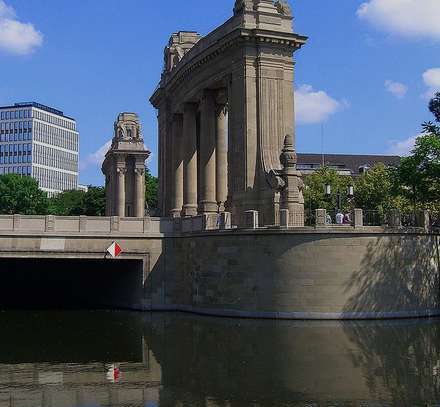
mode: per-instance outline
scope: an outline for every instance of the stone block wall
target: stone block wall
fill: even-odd
[[[203,230],[203,218],[192,219],[187,232],[182,219],[182,233],[172,219],[148,218],[125,218],[49,217],[0,216],[0,259],[69,259],[115,261],[106,255],[107,248],[115,241],[123,248],[122,260],[142,261],[143,268],[128,284],[125,307],[146,310],[181,310],[216,315],[249,317],[333,319],[344,318],[383,318],[440,315],[439,282],[440,254],[439,243],[440,237],[417,229],[412,230],[375,228],[332,227],[292,229]],[[122,261],[119,272],[126,272]]]
[[[237,316],[293,318],[367,318],[436,315],[440,311],[439,291],[439,276],[438,237],[426,234],[333,232],[273,233],[266,231],[262,232],[212,234],[166,239],[163,269],[160,276],[151,278],[152,309],[178,309],[209,314]]]

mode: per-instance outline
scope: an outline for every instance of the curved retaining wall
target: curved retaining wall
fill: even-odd
[[[303,319],[349,319],[394,318],[440,315],[439,284],[439,237],[421,233],[357,231],[352,229],[342,230],[324,230],[278,231],[238,231],[209,233],[167,238],[160,269],[150,274],[149,282],[152,310],[180,310],[213,315],[270,318]]]

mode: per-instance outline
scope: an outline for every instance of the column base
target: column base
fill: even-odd
[[[218,202],[218,212],[221,213],[226,211],[226,206],[224,202],[220,202],[219,204]]]
[[[201,201],[199,204],[199,214],[204,214],[217,213],[218,211],[218,205],[216,202],[208,201]]]
[[[180,218],[182,215],[182,210],[180,209],[174,209],[170,211],[170,216],[173,218]]]
[[[190,217],[197,216],[197,206],[189,205],[184,205],[182,210],[181,215],[183,217]]]

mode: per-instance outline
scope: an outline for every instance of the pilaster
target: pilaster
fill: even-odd
[[[184,173],[183,153],[182,149],[183,145],[182,141],[183,135],[183,115],[179,114],[175,114],[173,117],[173,136],[172,140],[173,156],[173,176],[172,205],[171,216],[180,218],[183,206],[183,171]]]
[[[215,93],[209,90],[204,90],[202,98],[200,112],[201,110],[200,125],[201,129],[200,140],[200,158],[201,194],[199,204],[199,213],[217,213],[216,190],[216,108]]]
[[[215,148],[216,156],[216,199],[218,206],[218,212],[224,212],[228,194],[228,162],[227,121],[227,107],[225,98],[222,100],[217,99],[218,103],[216,111],[216,150]]]
[[[184,174],[183,181],[183,203],[182,216],[193,216],[197,215],[197,137],[196,122],[197,106],[192,103],[185,103],[183,117],[183,132],[184,154],[184,166],[183,170]]]
[[[117,197],[117,206],[118,210],[117,212],[117,216],[121,217],[125,217],[125,209],[126,205],[125,192],[125,184],[126,168],[121,166],[118,166],[116,171],[117,173],[117,186],[118,190]]]
[[[145,213],[145,170],[144,163],[137,163],[134,170],[135,174],[135,217],[144,217]]]

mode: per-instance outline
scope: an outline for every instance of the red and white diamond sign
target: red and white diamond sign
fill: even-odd
[[[115,242],[113,242],[111,246],[107,249],[107,252],[114,258],[118,257],[121,254],[122,250],[120,246]]]

